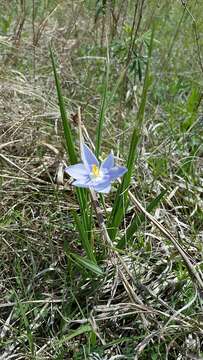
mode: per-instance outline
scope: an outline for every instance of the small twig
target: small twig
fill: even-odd
[[[10,141],[6,143],[0,144],[0,150],[3,149],[3,148],[18,142],[19,142],[23,141],[19,139],[20,140],[16,140]]]

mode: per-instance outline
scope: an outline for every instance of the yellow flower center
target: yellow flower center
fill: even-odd
[[[100,175],[100,170],[95,163],[94,165],[93,163],[92,168],[92,172],[95,177],[101,176]]]

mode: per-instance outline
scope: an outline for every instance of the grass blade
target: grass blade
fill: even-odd
[[[104,276],[104,274],[100,267],[96,264],[88,259],[80,256],[76,254],[72,253],[70,255],[71,260],[72,260],[79,265],[79,266],[91,271],[93,273],[100,276]]]
[[[57,73],[54,56],[53,52],[50,45],[49,50],[50,48],[50,54],[55,81],[56,88],[57,92],[58,100],[63,126],[64,134],[66,145],[67,152],[69,157],[70,163],[73,164],[77,163],[77,156],[74,145],[74,142],[71,129],[70,124],[68,120],[63,96],[60,81]],[[77,188],[76,190],[77,196],[80,206],[82,216],[81,216],[84,227],[87,232],[88,230],[88,226],[89,220],[88,222],[87,204],[88,198],[85,193],[84,189]]]
[[[106,67],[106,75],[105,86],[102,101],[99,118],[99,121],[96,134],[96,156],[99,157],[100,147],[101,146],[102,134],[103,127],[105,116],[107,105],[107,94],[109,78],[110,64],[109,60],[109,56],[108,41],[107,44],[107,48]]]
[[[135,160],[137,156],[137,146],[139,142],[141,135],[141,130],[144,118],[145,107],[146,103],[148,89],[151,82],[149,75],[149,69],[151,57],[153,47],[154,29],[153,25],[152,31],[149,49],[147,66],[146,67],[145,76],[142,94],[141,101],[135,123],[133,134],[132,134],[130,147],[127,164],[128,171],[123,178],[123,180],[117,191],[115,202],[113,207],[108,226],[109,228],[109,234],[112,240],[114,240],[116,236],[119,226],[123,218],[124,214],[123,208],[125,211],[128,192],[126,191],[130,184],[133,169]]]
[[[72,339],[80,335],[82,335],[93,331],[92,326],[89,324],[86,324],[82,325],[78,328],[77,329],[72,331],[68,334],[63,336],[61,339],[56,341],[56,345],[57,347],[61,347],[64,343],[66,343]]]
[[[145,213],[138,213],[134,218],[131,224],[128,228],[125,235],[122,237],[118,244],[118,248],[122,248],[126,245],[124,244],[131,242],[132,238],[134,234],[142,223],[145,221],[146,217],[144,214]],[[153,211],[157,207],[161,200],[164,196],[166,194],[167,190],[164,190],[155,198],[150,202],[146,209],[149,213]]]
[[[62,93],[60,81],[57,72],[53,52],[50,45],[50,55],[52,63],[52,67],[53,69],[56,87],[59,105],[63,127],[66,144],[67,151],[70,161],[71,165],[77,162],[77,156],[75,150],[74,143],[70,126],[67,116],[64,100]]]
[[[86,231],[82,222],[81,222],[79,217],[76,211],[72,211],[73,218],[80,235],[80,239],[83,247],[89,260],[90,260],[94,263],[96,263],[96,260],[93,251],[93,247],[91,243],[90,242],[87,231]]]

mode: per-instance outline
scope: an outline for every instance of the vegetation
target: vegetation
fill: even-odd
[[[202,258],[203,249],[202,156],[203,129],[202,125],[203,25],[203,5],[201,1],[111,0],[11,0],[0,3],[0,109],[0,290],[0,359],[44,359],[103,360],[126,359],[154,360],[203,359],[202,293],[203,289]],[[119,182],[113,183],[111,193],[103,195],[92,190],[72,187],[70,178],[64,171],[65,167],[80,161],[80,147],[83,139],[102,162],[112,149],[117,163],[129,169]]]

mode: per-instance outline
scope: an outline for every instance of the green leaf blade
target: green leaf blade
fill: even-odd
[[[127,242],[128,245],[129,244],[133,241],[132,240],[134,234],[142,224],[145,220],[145,216],[142,212],[141,214],[137,214],[134,218],[131,224],[128,228],[125,235],[122,237],[118,244],[118,248],[123,248]],[[167,190],[164,190],[148,204],[147,209],[146,207],[147,212],[151,213],[154,209],[156,209],[158,205],[165,195]]]
[[[129,187],[133,170],[135,161],[138,155],[137,151],[137,147],[139,143],[141,136],[142,126],[144,119],[144,115],[147,97],[147,94],[151,81],[149,74],[149,70],[153,46],[154,32],[154,26],[153,26],[150,43],[148,56],[148,60],[146,68],[143,88],[141,100],[133,132],[131,139],[130,147],[128,157],[127,165],[128,171],[124,176],[121,184],[118,189],[116,196],[115,202],[111,213],[108,228],[109,226],[109,235],[113,241],[114,240],[118,231],[118,229],[122,220],[123,219],[127,203],[128,193],[127,189]]]

